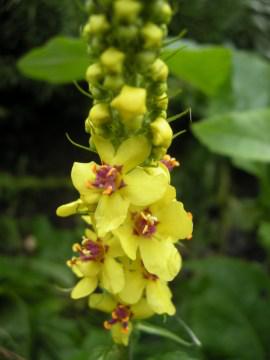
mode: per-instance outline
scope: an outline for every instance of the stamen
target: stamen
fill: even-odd
[[[110,330],[114,324],[119,323],[121,324],[121,332],[126,333],[128,333],[129,329],[128,324],[129,326],[129,322],[133,315],[131,311],[129,306],[121,304],[118,304],[116,308],[113,310],[112,314],[112,318],[109,320],[104,322],[104,328],[108,330]]]
[[[170,171],[171,171],[176,167],[180,166],[180,164],[176,159],[172,157],[168,154],[166,154],[161,161],[168,169]]]
[[[149,209],[144,209],[146,210],[139,212],[141,213],[136,213],[132,214],[132,218],[134,223],[134,227],[133,230],[134,234],[139,236],[150,237],[156,232],[156,228],[159,222],[157,218],[153,216]]]
[[[102,193],[105,195],[110,195],[116,191],[117,190],[125,186],[125,184],[122,179],[122,173],[121,175],[122,167],[123,166],[113,166],[105,164],[104,164],[99,166],[95,165],[94,165],[92,170],[96,174],[96,178],[93,182],[87,183],[87,187],[90,188],[96,187],[95,188],[103,190]]]

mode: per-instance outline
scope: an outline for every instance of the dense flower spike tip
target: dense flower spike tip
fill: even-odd
[[[77,214],[81,216],[87,227],[81,242],[75,243],[72,248],[75,254],[67,263],[79,280],[71,292],[71,298],[76,299],[89,296],[89,307],[111,314],[104,323],[104,328],[110,331],[113,339],[117,344],[128,345],[130,335],[136,321],[150,317],[155,314],[166,314],[172,316],[176,312],[168,282],[176,277],[182,267],[182,258],[175,244],[180,240],[191,239],[193,227],[191,212],[186,212],[182,203],[176,200],[176,190],[170,183],[170,172],[180,164],[176,159],[168,155],[167,151],[173,139],[173,132],[167,118],[167,111],[169,99],[167,91],[168,67],[160,57],[164,39],[167,32],[167,25],[172,15],[172,10],[167,0],[153,0],[149,1],[133,0],[98,0],[87,2],[88,20],[81,33],[88,43],[88,51],[93,62],[86,70],[86,79],[94,102],[85,121],[85,130],[90,136],[89,141],[90,149],[97,152],[101,162],[74,162],[71,172],[72,183],[77,191],[79,199],[58,207],[57,215],[63,217]]]

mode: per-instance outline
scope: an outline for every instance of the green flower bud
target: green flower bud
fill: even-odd
[[[86,75],[86,79],[88,83],[95,84],[100,83],[101,80],[102,82],[103,76],[103,72],[102,68],[99,63],[94,63],[87,68]]]
[[[100,126],[110,121],[111,120],[111,116],[110,111],[108,104],[104,103],[97,103],[99,104],[95,104],[90,110],[88,118],[90,122],[94,124],[96,126]]]
[[[100,34],[106,32],[109,28],[110,26],[104,14],[96,14],[91,16],[90,17],[88,22],[89,28],[89,33],[92,34]]]
[[[159,27],[153,23],[149,23],[145,25],[141,31],[144,41],[144,47],[147,48],[156,48],[161,46],[162,45],[163,33],[160,27]]]
[[[168,97],[167,93],[165,93],[161,94],[162,95],[156,97],[154,101],[155,104],[157,108],[161,109],[162,110],[167,110],[168,106]]]
[[[152,79],[155,81],[165,82],[167,80],[169,69],[168,71],[168,66],[166,65],[164,61],[159,58],[155,60],[155,61],[151,67],[150,70]]]
[[[169,147],[172,141],[173,133],[168,121],[161,117],[160,117],[150,124],[151,131],[152,133],[152,139],[153,145],[165,148]]]
[[[95,86],[91,84],[89,84],[89,90],[90,92],[96,100],[103,100],[105,95],[107,95],[105,90],[104,90],[99,87]]]
[[[130,45],[132,46],[138,35],[139,30],[137,26],[132,24],[130,25],[122,25],[117,26],[116,31],[116,35],[123,47],[123,44]]]
[[[140,88],[132,87],[125,85],[122,89],[119,95],[114,98],[111,103],[111,106],[117,110],[120,114],[121,118],[124,122],[129,121],[136,118],[141,115],[143,115],[146,111],[146,91],[144,88]]]
[[[125,57],[124,53],[112,47],[102,53],[100,60],[101,60],[101,63],[106,71],[110,73],[119,73],[122,71],[123,63]]]
[[[137,54],[136,58],[138,66],[143,70],[147,70],[151,64],[155,61],[157,55],[155,51],[147,50],[146,50]]]
[[[172,9],[168,3],[163,0],[161,0],[153,4],[153,9],[152,7],[153,15],[155,22],[168,24],[170,22],[172,15]]]
[[[130,23],[135,21],[141,9],[141,5],[138,1],[134,0],[117,0],[114,4],[114,14],[116,19],[122,21]]]
[[[115,92],[121,91],[120,90],[124,84],[124,80],[122,76],[118,75],[107,75],[105,78],[103,85],[105,89]]]
[[[154,159],[158,160],[162,159],[167,152],[167,148],[165,147],[159,147],[153,146],[152,151],[152,155]]]

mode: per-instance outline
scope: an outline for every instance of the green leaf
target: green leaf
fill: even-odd
[[[182,43],[177,44],[179,51],[177,52],[177,47],[167,48],[164,55],[164,59],[168,58],[167,63],[172,74],[187,82],[207,95],[211,96],[215,95],[220,88],[228,79],[231,71],[231,50],[219,46],[195,47],[189,47],[189,45],[181,50]]]
[[[59,36],[51,39],[43,46],[32,50],[21,58],[17,63],[18,67],[23,74],[27,76],[35,79],[47,81],[54,84],[67,83],[71,82],[75,80],[80,80],[84,78],[86,69],[89,66],[90,60],[87,55],[86,44],[80,39]]]
[[[219,116],[218,115],[193,125],[192,129],[195,136],[212,151],[219,154],[230,156],[234,158],[238,157],[250,160],[265,162],[270,162],[270,109],[263,109],[246,112],[224,114]]]
[[[260,224],[258,232],[260,243],[266,248],[269,253],[270,251],[270,222],[267,222],[265,221]]]
[[[161,354],[163,355],[152,357],[146,359],[148,360],[199,360],[199,357],[194,357],[194,356],[181,351],[174,351],[176,352],[172,352]]]
[[[254,109],[265,108],[270,105],[270,63],[265,59],[251,52],[245,52],[237,50],[232,50],[232,67],[233,67],[230,79],[214,98],[210,99],[209,105],[207,111],[210,116],[214,114],[223,112],[223,113],[235,111],[245,111]]]
[[[246,172],[259,178],[263,178],[266,176],[267,170],[267,164],[266,164],[259,162],[252,161],[241,158],[233,158],[232,161],[233,165]]]
[[[204,351],[212,359],[220,359],[263,360],[270,357],[269,335],[270,325],[268,320],[270,316],[270,282],[268,276],[259,265],[252,264],[242,261],[224,258],[211,258],[204,260],[185,263],[190,275],[185,283],[186,288],[178,291],[185,294],[183,301],[182,312],[192,328],[202,341]]]

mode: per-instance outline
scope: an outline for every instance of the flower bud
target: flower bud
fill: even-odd
[[[96,126],[99,126],[104,124],[111,120],[111,116],[110,111],[108,104],[104,103],[98,103],[91,108],[88,116],[88,120]]]
[[[144,114],[146,111],[146,90],[143,88],[138,88],[125,85],[121,90],[120,94],[112,100],[111,105],[114,108],[118,111],[123,121],[130,121],[131,119]]]
[[[141,9],[141,5],[138,1],[134,0],[117,0],[114,4],[114,14],[116,19],[122,21],[130,23],[136,20],[137,17]]]
[[[122,46],[124,45],[129,46],[133,44],[137,39],[136,39],[138,35],[139,29],[136,25],[131,24],[129,25],[121,25],[117,26],[116,31],[116,35],[120,42]]]
[[[116,73],[118,73],[122,71],[123,62],[125,57],[124,53],[112,47],[102,53],[101,58],[101,62],[104,68],[107,72]]]
[[[89,27],[88,28],[89,34],[100,34],[106,32],[109,28],[110,26],[104,14],[95,14],[91,16],[90,17],[88,23]]]
[[[145,25],[141,31],[144,39],[144,47],[147,48],[151,48],[160,47],[162,43],[163,35],[163,31],[158,26],[153,23],[147,23],[149,24]]]
[[[152,139],[153,145],[166,148],[167,149],[170,145],[172,141],[173,133],[168,121],[161,117],[160,117],[150,124],[150,126],[152,133]]]
[[[165,110],[166,111],[168,107],[168,97],[167,93],[164,93],[154,98],[154,105],[155,105],[157,109],[161,110]]]
[[[114,92],[118,92],[124,84],[124,80],[122,76],[118,75],[107,75],[105,78],[103,85],[106,89]]]
[[[164,0],[160,0],[153,4],[153,9],[152,7],[153,13],[153,17],[155,18],[155,22],[168,24],[170,22],[172,15],[172,9],[170,5],[166,2]]]
[[[154,81],[164,82],[167,80],[168,74],[168,66],[165,64],[166,63],[159,58],[155,60],[155,61],[151,67],[150,69],[151,73],[151,76]]]
[[[78,199],[78,200],[59,206],[56,211],[57,216],[62,217],[66,217],[74,214],[79,212],[86,211],[88,210],[81,199]]]
[[[86,79],[88,83],[95,84],[99,83],[103,78],[103,71],[99,63],[95,63],[91,65],[87,68],[86,75]]]
[[[155,60],[157,55],[156,52],[150,50],[146,50],[137,54],[136,58],[137,62],[137,63],[142,70],[147,71],[149,67],[149,66],[153,64]]]

